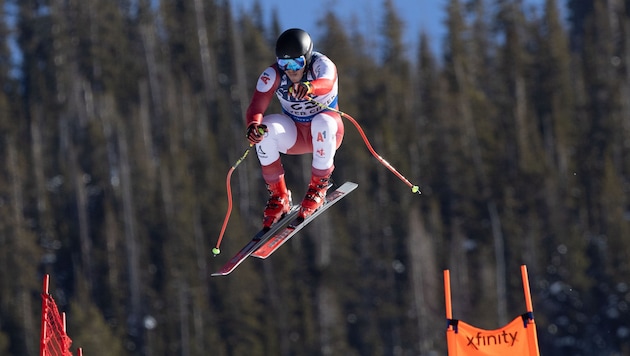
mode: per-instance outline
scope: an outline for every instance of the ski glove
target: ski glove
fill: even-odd
[[[263,134],[268,131],[267,127],[264,125],[256,123],[252,123],[248,126],[247,130],[247,134],[246,136],[249,141],[252,145],[260,143],[263,139]]]
[[[303,99],[308,95],[313,93],[313,88],[311,83],[307,81],[306,82],[302,82],[293,84],[293,86],[289,88],[289,91],[293,97],[294,97],[301,100]]]

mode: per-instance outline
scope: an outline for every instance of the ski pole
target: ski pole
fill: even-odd
[[[228,203],[228,207],[227,210],[220,233],[215,246],[212,250],[213,256],[215,257],[220,254],[220,245],[222,241],[232,209],[232,205],[231,178],[233,172],[248,155],[254,145],[255,144],[250,144],[241,157],[232,165],[227,174],[226,181],[226,187]],[[259,128],[259,133],[264,134],[266,128]]]
[[[401,174],[388,162],[379,155],[373,148],[362,128],[356,120],[350,115],[339,110],[318,102],[307,95],[307,99],[313,103],[325,109],[335,112],[339,114],[347,119],[352,122],[360,134],[366,146],[373,156],[382,164],[398,177],[402,181],[411,188],[412,193],[416,193],[421,194],[421,192],[418,185],[414,185],[406,178]]]

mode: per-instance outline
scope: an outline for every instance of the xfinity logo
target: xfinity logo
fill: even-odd
[[[494,345],[509,344],[511,348],[517,340],[518,331],[513,333],[508,333],[504,330],[503,332],[495,335],[482,335],[481,332],[477,332],[476,336],[471,336],[473,337],[465,336],[468,342],[467,346],[471,346],[478,350],[478,347]]]

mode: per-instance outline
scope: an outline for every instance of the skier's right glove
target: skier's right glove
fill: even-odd
[[[247,134],[246,136],[249,141],[252,145],[260,143],[263,139],[263,134],[268,131],[267,127],[264,125],[255,123],[251,123],[248,127],[247,130]]]

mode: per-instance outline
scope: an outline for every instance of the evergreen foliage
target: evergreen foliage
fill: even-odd
[[[419,32],[416,53],[402,39],[404,25],[391,0],[384,1],[378,39],[366,38],[332,11],[320,20],[323,36],[314,39],[316,48],[336,61],[340,78],[340,109],[358,120],[378,152],[420,187],[422,196],[414,195],[371,156],[351,122],[344,120],[346,136],[336,158],[335,180],[359,182],[359,189],[307,228],[268,260],[248,260],[226,279],[209,276],[259,228],[266,193],[255,156],[248,158],[232,177],[235,206],[219,258],[209,258],[226,210],[225,174],[246,146],[244,116],[258,74],[273,61],[273,42],[282,29],[275,13],[269,26],[262,21],[262,3],[234,14],[228,1],[0,0],[0,325],[0,355],[36,355],[39,332],[39,280],[48,272],[56,283],[51,292],[69,318],[69,334],[85,354],[140,355],[429,355],[446,353],[441,270],[451,269],[455,317],[491,330],[524,311],[518,266],[528,265],[541,352],[552,355],[630,355],[630,100],[630,4],[626,1],[547,0],[535,12],[520,0],[450,0],[445,4],[448,37],[437,40]],[[287,157],[283,159],[295,202],[303,195],[310,171],[310,157]],[[443,41],[444,54],[431,53],[431,41]]]

